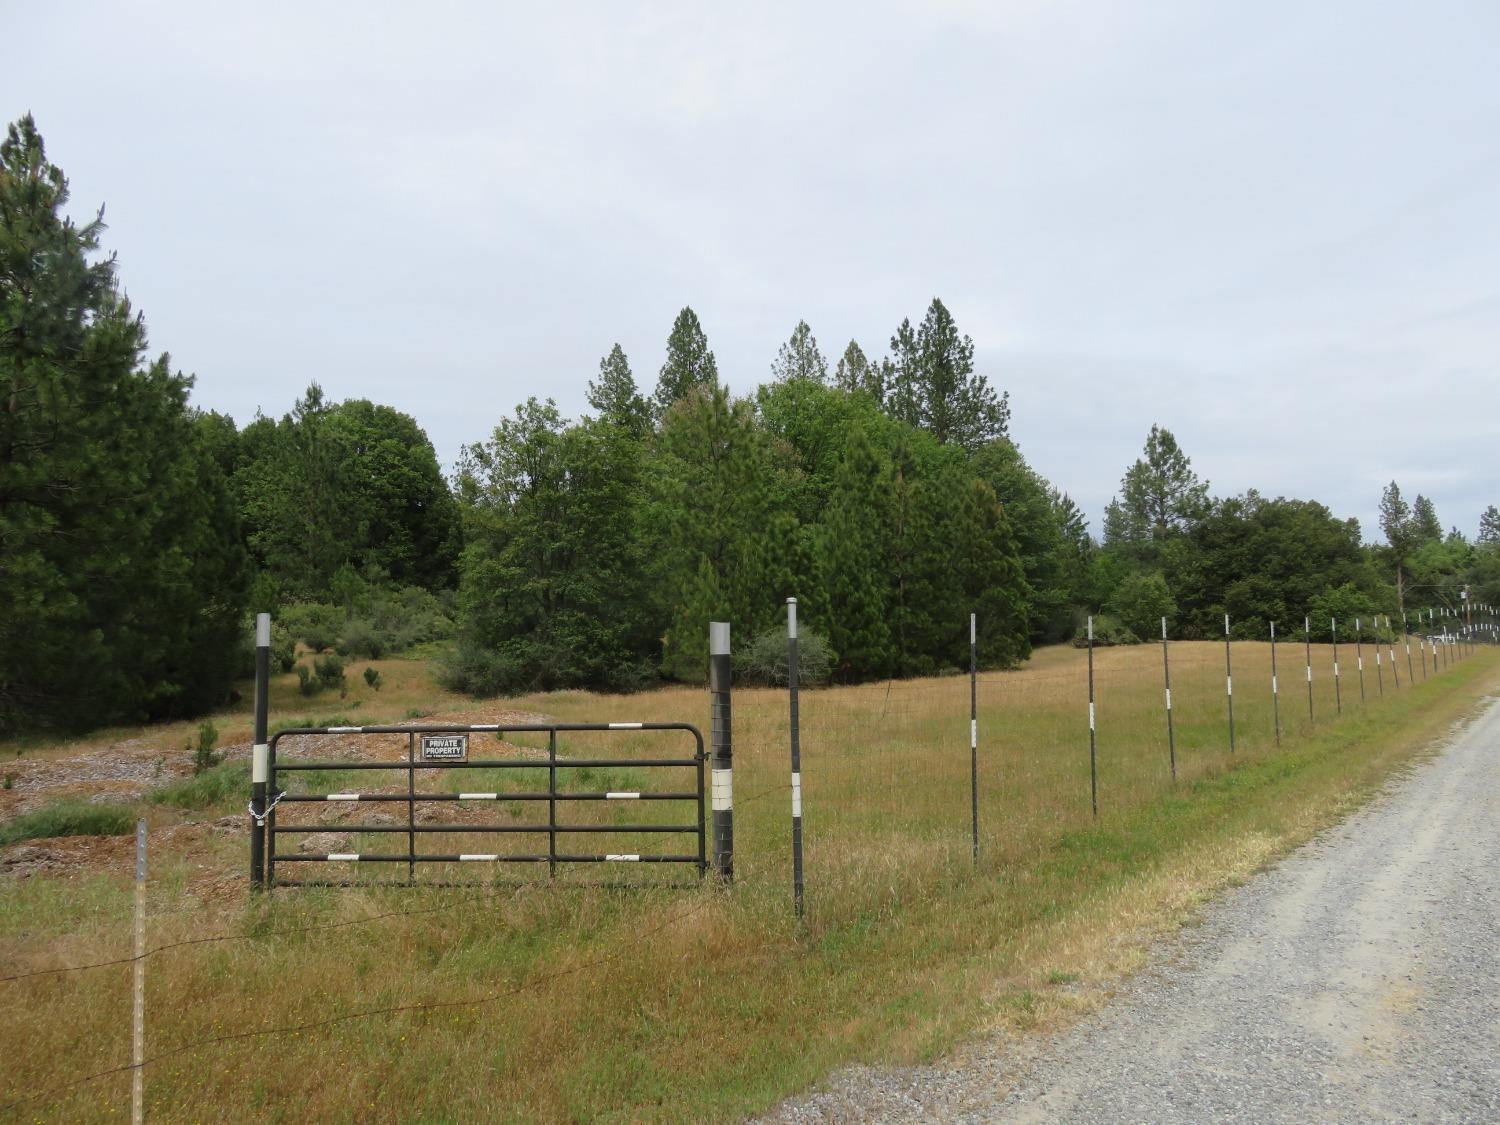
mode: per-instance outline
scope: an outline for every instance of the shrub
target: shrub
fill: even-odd
[[[1105,647],[1121,645],[1133,645],[1141,643],[1140,638],[1117,619],[1107,614],[1094,616],[1094,646]],[[1075,632],[1071,643],[1074,647],[1083,648],[1088,646],[1087,627],[1086,623]]]
[[[70,797],[18,816],[0,827],[0,845],[7,845],[21,840],[73,836],[124,835],[134,831],[135,820],[129,808],[115,803],[96,803]]]
[[[282,608],[280,616],[289,634],[304,644],[315,653],[321,653],[333,648],[337,642],[345,622],[343,612],[336,606],[318,603],[295,603]]]
[[[1112,594],[1105,606],[1106,613],[1139,638],[1159,636],[1162,618],[1166,617],[1170,624],[1178,609],[1164,578],[1158,573],[1132,573],[1123,579]]]
[[[772,629],[757,636],[733,656],[736,679],[748,686],[780,686],[788,683],[788,646],[785,631]],[[801,630],[798,640],[799,684],[812,686],[824,683],[828,680],[833,664],[832,652],[825,638],[809,630]]]
[[[213,752],[218,740],[219,732],[212,722],[205,720],[199,727],[196,745],[190,744],[193,756],[193,771],[196,776],[219,764],[219,757]]]
[[[460,691],[479,697],[487,697],[518,692],[522,687],[523,667],[507,655],[467,643],[462,643],[438,662],[437,675],[440,684],[449,690]]]
[[[315,676],[318,690],[330,690],[336,688],[343,694],[346,689],[344,660],[334,653],[318,659],[314,665]]]
[[[347,623],[338,643],[337,650],[342,655],[368,659],[380,659],[388,647],[388,639],[371,621],[356,619]]]
[[[314,677],[312,671],[305,665],[297,665],[296,670],[298,678],[300,695],[311,696],[320,690],[320,686]]]
[[[381,676],[379,671],[373,667],[367,666],[364,671],[363,676],[365,683],[374,690],[379,691],[381,686]]]

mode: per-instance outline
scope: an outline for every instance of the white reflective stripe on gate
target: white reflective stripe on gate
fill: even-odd
[[[262,783],[268,781],[269,745],[263,743],[254,745],[252,752],[252,783]]]
[[[349,726],[347,727],[332,727],[326,728],[328,733],[362,733],[362,727],[356,726]]]
[[[358,861],[361,856],[357,853],[331,853],[326,857],[330,861]]]
[[[324,799],[328,801],[358,801],[360,795],[355,793],[337,793],[335,794],[328,794]]]
[[[712,811],[731,811],[733,806],[732,785],[732,768],[730,769],[712,769]]]
[[[641,729],[643,725],[641,722],[628,723],[609,723],[607,728],[612,730],[635,729]]]
[[[497,731],[502,729],[499,724],[478,724],[473,726],[469,729],[476,731]]]
[[[640,854],[608,854],[604,857],[606,861],[640,861]]]
[[[620,799],[639,799],[642,795],[638,792],[625,792],[607,792],[604,797],[609,800]]]
[[[497,854],[460,854],[459,861],[494,861],[499,858]]]
[[[490,793],[474,792],[472,793],[462,793],[458,794],[458,800],[498,800],[498,793]]]

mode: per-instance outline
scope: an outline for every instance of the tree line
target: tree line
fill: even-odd
[[[1381,502],[1384,545],[1364,545],[1357,525],[1314,501],[1212,496],[1169,431],[1154,427],[1094,540],[1077,505],[1029,466],[1010,433],[1010,400],[975,369],[974,347],[940,299],[894,329],[883,355],[850,341],[831,368],[808,324],[798,322],[754,394],[735,398],[722,383],[705,328],[689,307],[672,324],[654,386],[642,386],[617,344],[589,382],[585,417],[565,419],[551,400],[530,398],[463,451],[450,478],[415,418],[364,399],[329,403],[316,383],[279,418],[258,416],[245,425],[188,404],[192,380],[148,352],[144,321],[121,293],[115,258],[99,253],[103,211],[82,226],[66,218],[67,186],[29,116],[9,127],[0,155],[0,575],[0,732],[193,715],[223,703],[246,668],[249,613],[276,609],[278,647],[290,667],[293,641],[370,655],[442,640],[444,681],[477,694],[576,686],[622,690],[702,676],[707,621],[734,621],[740,649],[779,630],[784,598],[798,596],[805,629],[837,681],[927,674],[966,663],[968,613],[977,613],[984,660],[998,666],[1026,659],[1033,645],[1069,639],[1086,612],[1108,612],[1118,640],[1151,635],[1164,614],[1179,637],[1210,636],[1226,611],[1246,636],[1309,611],[1341,617],[1447,600],[1466,582],[1479,600],[1500,601],[1500,516],[1490,507],[1475,543],[1442,528],[1426,497],[1407,505],[1394,483]]]

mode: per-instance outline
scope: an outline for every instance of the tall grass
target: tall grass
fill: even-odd
[[[1417,684],[1391,685],[1361,708],[1345,675],[1344,714],[1335,721],[1329,649],[1314,647],[1314,722],[1308,722],[1300,649],[1281,648],[1282,748],[1272,732],[1268,647],[1235,643],[1236,754],[1228,753],[1222,645],[1172,646],[1179,781],[1169,777],[1159,647],[1096,652],[1100,819],[1091,818],[1084,655],[1068,649],[1043,650],[1025,670],[984,674],[980,688],[981,856],[976,868],[969,853],[968,680],[960,676],[808,692],[801,699],[808,919],[791,919],[786,695],[767,689],[735,694],[736,884],[732,890],[620,886],[618,869],[581,868],[547,887],[544,869],[497,872],[523,884],[476,890],[358,888],[277,892],[256,901],[221,880],[245,868],[244,840],[210,836],[154,858],[152,945],[219,933],[247,939],[166,950],[148,964],[148,1056],[244,1030],[267,1033],[166,1055],[147,1069],[148,1115],[189,1121],[233,1113],[271,1120],[697,1120],[735,1118],[854,1060],[916,1061],[994,1022],[1020,1028],[1066,1016],[1077,995],[1137,962],[1141,941],[1181,918],[1217,886],[1246,874],[1342,813],[1468,711],[1500,678],[1500,654],[1488,651]],[[128,1061],[128,966],[9,983],[11,1018],[0,1025],[1,1102]],[[128,955],[130,886],[121,878],[71,883],[35,877],[0,891],[0,959],[18,972]],[[686,687],[624,698],[569,691],[517,702],[565,721],[696,720],[707,727],[706,694]],[[26,1104],[27,1117],[84,1121],[118,1115],[130,1092],[124,1073]],[[613,732],[566,737],[561,754],[625,757],[680,753],[680,735]],[[395,1011],[323,1025],[327,1018],[412,1004],[451,1005]],[[628,874],[640,885],[682,875],[638,868]],[[649,815],[640,808],[579,810],[585,816]],[[678,846],[643,836],[639,848]],[[642,787],[680,784],[648,775]]]

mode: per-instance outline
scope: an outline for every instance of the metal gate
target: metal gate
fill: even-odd
[[[278,732],[269,741],[267,782],[272,798],[265,817],[265,885],[275,885],[277,863],[405,863],[408,881],[414,882],[418,863],[545,863],[553,875],[559,864],[624,863],[694,864],[702,877],[708,869],[705,824],[705,751],[702,733],[692,725],[679,723],[560,724],[297,727]],[[676,758],[559,757],[559,733],[679,730],[692,736],[693,756]],[[277,746],[285,739],[315,735],[405,735],[406,758],[388,761],[277,761]],[[585,791],[566,784],[571,771],[625,768],[692,768],[694,787],[681,791],[617,790]],[[405,823],[356,824],[277,824],[278,805],[345,802],[406,805]],[[438,792],[418,788],[418,775],[432,770],[546,770],[547,787],[515,790]],[[641,802],[690,802],[696,811],[691,823],[581,824],[559,812],[586,802],[620,803],[639,808]],[[546,824],[419,823],[417,807],[438,802],[475,803],[497,809],[510,802],[547,804]],[[277,775],[375,770],[404,776],[406,791],[303,793],[281,792]],[[289,853],[277,849],[280,837],[332,831],[350,834],[405,835],[405,851]],[[630,834],[693,836],[691,853],[595,853],[559,847],[559,842]],[[417,850],[419,835],[546,836],[547,851],[429,852]],[[496,735],[530,733],[547,735],[546,758],[469,758],[468,737],[479,733]],[[282,885],[308,885],[312,880],[282,880]]]

